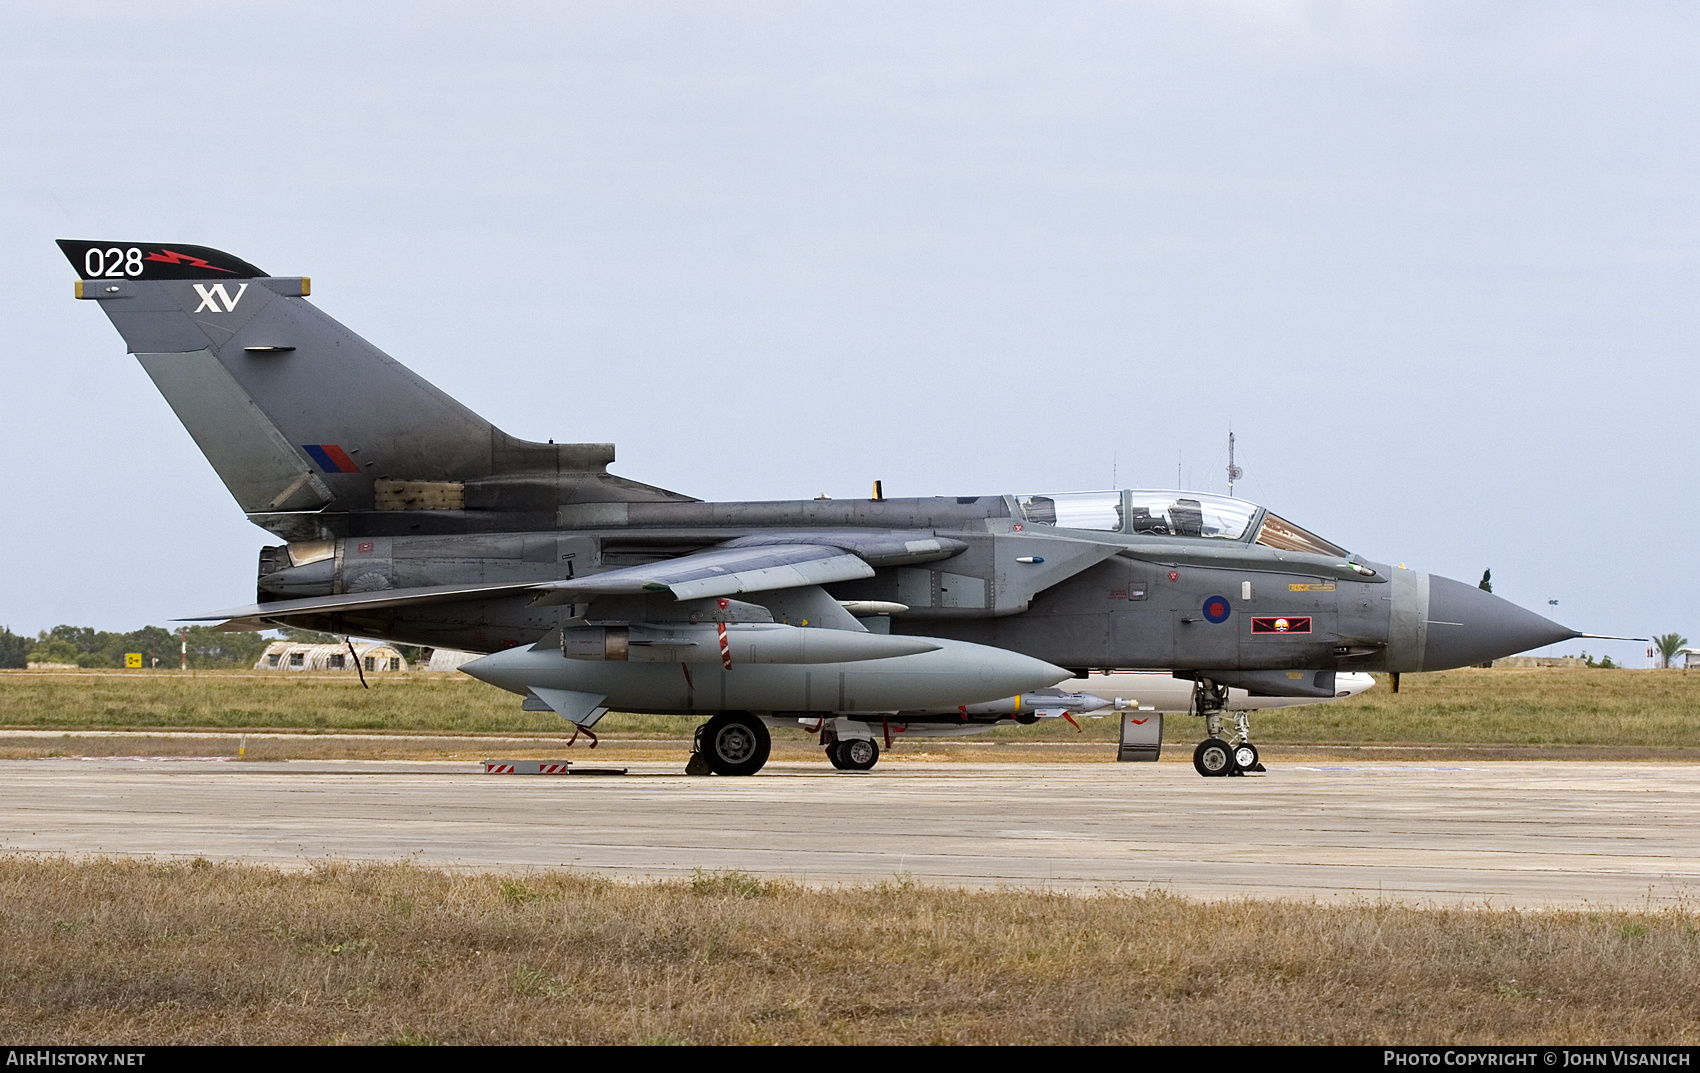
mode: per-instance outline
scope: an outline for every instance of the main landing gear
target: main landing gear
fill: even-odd
[[[1228,698],[1228,688],[1205,678],[1197,678],[1194,687],[1193,712],[1205,718],[1207,737],[1194,750],[1194,767],[1202,777],[1242,776],[1248,772],[1265,772],[1257,748],[1250,742],[1249,715],[1245,712],[1233,713],[1237,731],[1231,739],[1223,736],[1223,718]]]
[[[875,768],[881,753],[880,745],[869,732],[871,728],[866,722],[824,714],[814,730],[819,730],[819,742],[832,766],[839,771],[867,771]],[[890,747],[891,741],[888,729],[885,746]],[[865,736],[844,736],[859,733]]]
[[[826,754],[835,769],[841,770],[864,771],[871,770],[877,763],[880,753],[878,743],[872,739],[858,738],[831,740],[826,747]]]
[[[766,764],[771,750],[771,736],[765,724],[752,713],[745,711],[731,711],[719,713],[697,728],[692,755],[686,767],[686,774],[713,774],[727,776],[752,776]]]

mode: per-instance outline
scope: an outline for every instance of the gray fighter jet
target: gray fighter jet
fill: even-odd
[[[220,251],[179,243],[60,241],[77,274],[76,297],[99,303],[251,521],[284,541],[260,551],[257,603],[213,614],[232,630],[291,626],[488,653],[463,669],[587,730],[609,709],[711,717],[698,729],[693,769],[738,776],[759,771],[769,754],[769,724],[815,727],[836,766],[867,767],[890,731],[1007,718],[1002,701],[1059,687],[1094,670],[1165,669],[1190,682],[1206,734],[1194,755],[1200,773],[1219,777],[1257,766],[1246,715],[1223,731],[1230,687],[1265,696],[1334,697],[1338,673],[1456,668],[1582,635],[1468,584],[1370,561],[1247,501],[1184,491],[1108,491],[1043,494],[710,503],[610,474],[613,445],[533,443],[503,433],[313,306],[307,277],[276,277]]]

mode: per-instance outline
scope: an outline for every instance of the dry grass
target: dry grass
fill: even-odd
[[[1689,1043],[1700,1039],[1700,915],[1682,908],[1651,912],[1518,912],[1243,901],[1205,903],[1164,895],[973,892],[893,883],[821,891],[729,873],[670,883],[625,884],[578,874],[454,875],[407,865],[325,865],[292,874],[250,865],[0,857],[0,1037],[37,1044],[146,1043],[1117,1043]]]
[[[1462,670],[1404,677],[1403,692],[1394,696],[1384,683],[1356,698],[1254,714],[1256,740],[1269,746],[1450,745],[1537,748],[1562,756],[1564,748],[1633,749],[1638,757],[1700,749],[1700,673],[1568,669]],[[65,730],[100,728],[158,728],[344,730],[557,736],[564,725],[553,714],[521,712],[516,697],[460,675],[405,674],[373,677],[373,688],[363,691],[353,673],[308,675],[258,672],[28,672],[0,671],[0,726]],[[1108,742],[1116,737],[1119,719],[1081,719],[1083,734],[1057,719],[1029,727],[1002,727],[969,740],[977,743]],[[615,738],[687,738],[698,719],[612,713],[598,725],[598,733]],[[1201,721],[1182,714],[1166,718],[1166,740],[1189,745],[1200,737]],[[923,749],[956,756],[958,747],[916,742],[900,744],[900,752]],[[778,739],[802,747],[809,736],[785,730]]]
[[[458,674],[372,674],[370,690],[362,688],[356,674],[291,674],[287,672],[117,672],[0,672],[0,725],[23,728],[259,728],[433,731],[460,733],[497,732],[559,733],[563,722],[552,713],[521,712],[518,697]]]
[[[1402,676],[1402,692],[1393,695],[1383,674],[1374,689],[1352,698],[1252,713],[1256,741],[1277,745],[1350,745],[1363,744],[1632,747],[1641,750],[1700,749],[1700,673],[1690,675],[1680,670],[1468,669]],[[1009,740],[1066,740],[1076,735],[1060,720],[1033,727],[997,731]],[[1179,744],[1195,742],[1201,736],[1202,720],[1184,715],[1168,715],[1165,721],[1165,740]],[[1114,738],[1118,720],[1083,720],[1084,738]]]
[[[1256,717],[1260,736],[1287,742],[1374,742],[1669,747],[1700,748],[1700,675],[1673,670],[1521,669],[1471,669],[1403,676],[1402,691],[1395,696],[1384,683],[1357,697],[1316,705],[1285,709]]]

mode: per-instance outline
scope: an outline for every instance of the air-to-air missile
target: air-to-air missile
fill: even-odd
[[[1045,718],[1058,718],[1071,714],[1087,714],[1113,707],[1113,702],[1087,693],[1051,689],[1017,695],[990,702],[960,705],[953,709],[938,708],[925,710],[917,714],[926,716],[963,717],[973,720],[1007,720],[1022,724],[1031,724]]]
[[[817,727],[838,767],[865,767],[877,733],[956,733],[1031,712],[1081,712],[1099,672],[1151,670],[1178,675],[1205,730],[1193,762],[1207,776],[1259,769],[1248,722],[1232,693],[1301,699],[1334,697],[1344,675],[1435,670],[1474,664],[1581,635],[1473,586],[1357,556],[1251,502],[1196,492],[1139,490],[892,499],[832,500],[710,503],[608,473],[613,445],[523,441],[498,430],[315,307],[307,277],[276,277],[222,251],[176,243],[60,241],[78,276],[75,295],[103,309],[251,521],[283,541],[261,550],[256,604],[214,614],[227,630],[289,626],[488,654],[464,669],[586,728],[608,707],[711,718],[699,728],[692,769],[748,775],[767,759],[769,723]],[[1124,711],[1123,757],[1155,755],[1142,705]],[[738,436],[720,434],[716,450],[740,452]]]

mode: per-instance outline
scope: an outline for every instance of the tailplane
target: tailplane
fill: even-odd
[[[574,503],[689,500],[684,496],[607,474],[615,452],[610,444],[539,444],[507,435],[309,303],[309,278],[274,276],[219,250],[184,244],[59,240],[59,245],[78,272],[76,297],[98,302],[245,512],[258,524],[290,540],[449,528],[445,511],[457,512],[455,529],[510,530],[555,528],[557,508]]]

